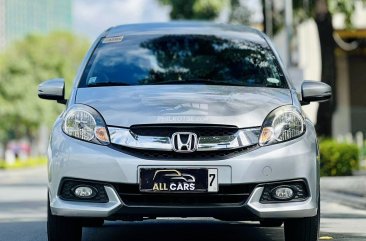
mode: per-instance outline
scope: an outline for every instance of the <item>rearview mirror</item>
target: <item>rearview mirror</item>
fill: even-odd
[[[65,84],[64,79],[60,78],[56,78],[58,79],[52,79],[42,82],[38,87],[38,94],[39,98],[51,100],[55,100],[59,103],[66,104],[67,100],[66,101],[64,97],[65,93]]]
[[[331,87],[327,84],[319,81],[304,81],[301,87],[302,99],[301,103],[304,105],[314,101],[320,102],[322,101],[326,101],[330,99],[332,95],[332,91]]]

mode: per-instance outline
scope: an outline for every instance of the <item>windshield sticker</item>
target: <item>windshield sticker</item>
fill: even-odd
[[[267,78],[267,82],[274,84],[279,84],[280,82],[281,81],[275,78]]]
[[[97,77],[90,77],[88,81],[88,84],[95,84],[95,83],[97,79]]]
[[[123,40],[123,36],[117,36],[113,37],[107,37],[103,39],[102,43],[110,43],[121,42]]]

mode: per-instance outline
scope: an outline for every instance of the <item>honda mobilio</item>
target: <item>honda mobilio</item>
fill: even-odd
[[[141,24],[112,27],[99,36],[87,54],[76,76],[70,97],[64,99],[64,79],[54,79],[41,83],[38,94],[40,98],[56,100],[67,105],[65,111],[57,118],[51,134],[48,152],[48,237],[50,241],[81,241],[82,227],[102,225],[105,220],[141,220],[162,217],[211,217],[221,220],[247,220],[258,221],[264,226],[284,226],[286,241],[317,241],[319,230],[319,160],[317,139],[313,124],[302,112],[301,105],[329,99],[331,95],[331,88],[322,82],[304,81],[300,89],[295,88],[270,40],[262,33],[249,27],[206,23],[176,22],[160,24]]]

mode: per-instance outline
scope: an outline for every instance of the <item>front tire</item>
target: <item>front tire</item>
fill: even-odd
[[[48,200],[48,206],[47,227],[48,241],[81,241],[82,233],[82,227],[80,222],[78,219],[74,218],[58,216],[52,214],[50,208],[50,204]]]
[[[319,236],[320,222],[320,206],[318,206],[318,211],[316,216],[312,217],[303,218],[297,219],[289,219],[284,222],[285,240],[286,241],[317,241]]]

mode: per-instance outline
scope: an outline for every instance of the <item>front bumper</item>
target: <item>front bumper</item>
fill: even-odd
[[[294,140],[274,145],[259,148],[238,156],[223,160],[197,161],[189,161],[145,160],[134,157],[108,147],[93,144],[77,140],[66,136],[56,124],[52,137],[49,150],[49,184],[50,206],[53,214],[61,216],[88,217],[96,217],[111,218],[115,216],[141,216],[148,217],[171,216],[193,216],[204,217],[239,216],[244,220],[252,220],[266,218],[297,218],[315,216],[317,212],[319,187],[317,152],[315,133],[310,123],[307,123],[307,132],[302,136]],[[138,184],[140,167],[167,168],[192,168],[196,167],[217,168],[219,172],[219,184],[225,185],[255,183],[267,183],[285,180],[303,179],[307,182],[309,190],[309,197],[306,201],[277,203],[259,203],[263,188],[259,186],[255,188],[246,202],[239,206],[171,206],[142,206],[136,207],[126,205],[112,186],[105,186],[109,200],[109,203],[95,203],[68,201],[61,200],[57,193],[62,178],[67,177],[113,183]]]
[[[108,185],[104,186],[108,197],[108,203],[81,202],[75,201],[67,201],[63,200],[58,196],[50,203],[53,215],[79,217],[99,217],[109,219],[118,219],[121,217],[173,217],[218,217],[245,220],[256,220],[266,218],[286,218],[307,217],[316,215],[317,211],[317,207],[312,205],[311,197],[304,201],[298,202],[272,203],[261,203],[260,200],[263,190],[262,184],[256,187],[246,202],[240,205],[208,206],[153,206],[149,205],[141,206],[133,206],[126,205],[120,197],[118,193],[112,186]]]

